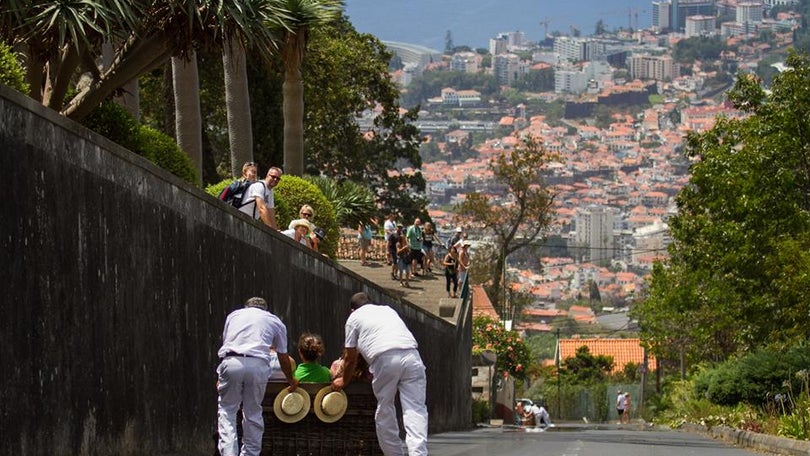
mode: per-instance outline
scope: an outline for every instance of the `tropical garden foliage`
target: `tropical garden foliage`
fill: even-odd
[[[686,154],[693,160],[690,183],[677,196],[678,213],[669,222],[673,238],[668,261],[655,266],[646,299],[635,307],[632,315],[639,320],[642,337],[655,355],[664,360],[679,360],[682,353],[687,366],[702,361],[722,361],[731,356],[766,344],[789,345],[804,341],[810,333],[810,253],[810,130],[806,121],[810,116],[810,62],[806,56],[791,53],[786,62],[789,69],[776,76],[770,91],[766,92],[754,76],[741,76],[727,97],[746,115],[738,119],[720,119],[710,131],[689,134]]]

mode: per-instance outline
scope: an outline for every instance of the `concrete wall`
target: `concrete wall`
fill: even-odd
[[[327,346],[326,365],[340,354],[349,298],[355,291],[366,290],[375,301],[386,303],[398,310],[417,338],[428,370],[428,401],[431,433],[469,427],[471,310],[465,307],[456,326],[392,297],[332,261],[306,250],[146,161],[0,85],[0,252],[0,373],[0,454],[42,455],[212,454],[217,356],[225,316],[251,296],[264,296],[288,326],[291,349],[302,330],[321,332]]]

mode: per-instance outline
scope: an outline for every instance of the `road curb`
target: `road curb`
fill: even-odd
[[[709,427],[690,423],[686,423],[680,427],[686,431],[706,434],[714,438],[745,447],[780,454],[794,456],[806,456],[810,455],[810,441],[805,441],[746,431],[725,426],[721,426]]]

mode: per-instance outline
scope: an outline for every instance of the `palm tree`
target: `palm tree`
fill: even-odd
[[[175,106],[175,125],[177,145],[189,156],[194,164],[198,176],[202,176],[202,125],[199,95],[199,78],[196,53],[192,52],[185,57],[180,56],[171,58],[173,87]]]
[[[231,161],[231,175],[235,178],[241,176],[241,168],[243,163],[253,160],[252,118],[250,108],[247,72],[246,67],[246,53],[242,43],[234,40],[228,40],[223,47],[223,54],[224,82]]]
[[[130,81],[164,63],[171,57],[194,50],[197,46],[220,46],[226,37],[238,37],[260,53],[269,56],[276,47],[267,24],[276,25],[285,17],[280,0],[84,0],[57,2],[49,0],[4,0],[0,12],[0,39],[24,47],[27,76],[32,98],[75,119],[80,119],[88,114],[105,99]],[[117,44],[110,67],[99,68],[95,62],[100,61],[102,44],[106,40]],[[65,95],[78,74],[89,74],[89,83],[85,84],[75,97],[64,104]]]
[[[304,115],[303,82],[301,68],[304,59],[310,28],[333,21],[340,17],[343,6],[343,0],[282,0],[289,16],[286,29],[276,29],[282,61],[284,66],[283,99],[284,131],[284,161],[285,173],[298,176],[303,175],[304,163],[303,119]]]

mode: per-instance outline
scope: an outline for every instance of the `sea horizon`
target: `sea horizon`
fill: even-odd
[[[603,0],[579,0],[567,2],[546,0],[345,0],[345,12],[357,31],[372,34],[384,41],[395,41],[421,45],[440,51],[444,50],[446,37],[449,31],[455,47],[464,45],[474,48],[488,48],[490,39],[501,33],[519,31],[524,33],[527,40],[534,42],[541,41],[546,33],[558,32],[568,35],[573,27],[579,30],[583,37],[594,34],[597,21],[602,20],[608,30],[631,26],[635,29],[651,27],[652,0],[622,0],[607,2]]]

